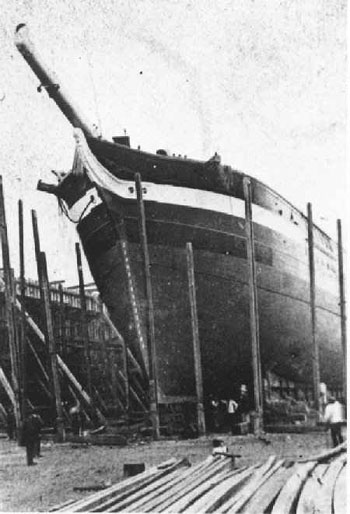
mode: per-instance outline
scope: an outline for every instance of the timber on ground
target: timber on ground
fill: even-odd
[[[47,511],[66,502],[81,500],[88,497],[91,491],[87,490],[74,490],[74,487],[101,486],[101,493],[107,492],[109,486],[118,484],[123,478],[125,464],[136,464],[145,463],[146,471],[170,458],[187,459],[192,465],[178,470],[191,474],[194,467],[208,458],[212,453],[214,437],[221,437],[229,453],[242,455],[235,459],[235,466],[247,469],[253,465],[266,462],[271,455],[276,456],[277,462],[284,459],[290,462],[313,456],[318,456],[331,449],[330,433],[313,432],[308,434],[266,434],[264,438],[269,440],[270,444],[252,435],[242,436],[219,434],[192,440],[171,439],[158,441],[137,440],[124,447],[116,446],[75,445],[71,443],[57,444],[44,440],[42,446],[43,458],[38,460],[37,467],[26,467],[25,449],[17,446],[16,443],[7,441],[5,437],[0,439],[0,511]],[[288,473],[282,466],[280,470],[276,469],[276,479],[283,481],[283,472]],[[337,486],[337,504],[341,504],[340,486]],[[266,490],[261,488],[261,494],[266,502]],[[197,476],[191,478],[198,481],[201,473],[197,469]],[[342,472],[340,479],[345,480]],[[166,493],[163,489],[163,501]]]

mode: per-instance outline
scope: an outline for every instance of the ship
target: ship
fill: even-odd
[[[131,148],[129,136],[124,135],[108,141],[98,136],[77,110],[62,86],[42,62],[27,40],[23,24],[16,31],[17,47],[40,80],[40,88],[44,88],[73,125],[76,147],[72,169],[60,177],[56,185],[41,184],[39,188],[55,195],[62,209],[75,224],[94,280],[112,321],[139,362],[146,378],[150,372],[148,322],[149,300],[145,286],[145,270],[140,228],[136,174],[140,180],[145,217],[153,309],[155,370],[157,382],[157,400],[161,405],[193,401],[196,395],[196,382],[186,254],[186,243],[192,243],[201,365],[205,401],[210,397],[226,398],[232,396],[234,388],[243,383],[252,391],[254,384],[252,364],[250,294],[244,182],[248,180],[251,189],[259,336],[259,353],[263,390],[269,387],[269,377],[279,378],[291,389],[312,390],[315,340],[319,353],[319,377],[332,391],[341,391],[343,359],[341,337],[341,317],[338,268],[338,243],[312,222],[315,285],[314,294],[314,321],[310,296],[310,241],[309,218],[278,193],[257,179],[222,163],[217,154],[205,161],[173,156],[161,149],[154,153]]]

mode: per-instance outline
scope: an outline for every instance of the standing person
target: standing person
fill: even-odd
[[[218,429],[218,410],[219,402],[216,397],[212,396],[210,398],[210,402],[209,406],[210,410],[210,426],[211,428],[215,433]]]
[[[332,396],[330,396],[328,401],[330,402],[325,406],[324,420],[330,429],[333,445],[334,448],[343,442],[343,438],[341,432],[341,427],[344,420],[343,405]]]
[[[69,410],[69,414],[71,419],[71,426],[73,435],[77,435],[77,436],[81,435],[82,429],[82,417],[79,403],[77,403]]]
[[[226,424],[227,408],[227,404],[226,400],[222,399],[220,399],[218,405],[217,417],[218,427],[217,427],[220,432],[224,429]]]
[[[41,417],[38,412],[38,411],[34,410],[33,413],[33,421],[35,425],[36,429],[36,433],[35,452],[35,456],[40,458],[41,456],[42,458],[41,451],[41,430],[43,426],[43,421]]]
[[[234,428],[237,421],[237,416],[236,412],[237,412],[238,405],[236,401],[232,399],[228,399],[227,406],[227,411],[229,427],[231,431],[232,434],[234,434],[235,428]]]
[[[238,401],[238,405],[236,413],[237,415],[238,421],[241,422],[249,421],[249,412],[250,408],[248,392],[247,386],[243,383],[240,387],[240,393]]]
[[[23,442],[26,447],[26,451],[27,463],[28,466],[35,465],[34,458],[36,454],[38,442],[38,431],[40,432],[38,427],[38,423],[34,415],[33,409],[31,409],[28,414],[23,424]]]
[[[14,440],[15,438],[16,426],[16,422],[13,408],[11,406],[7,412],[7,420],[6,418],[7,426],[7,433],[9,440]]]

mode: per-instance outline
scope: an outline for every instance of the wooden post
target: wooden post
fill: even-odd
[[[254,236],[252,213],[252,202],[251,183],[249,177],[244,177],[243,184],[245,203],[245,225],[247,252],[248,274],[249,295],[250,315],[251,347],[252,351],[252,361],[254,388],[254,400],[256,415],[256,423],[254,427],[254,433],[257,434],[263,429],[263,400],[260,353],[259,322],[257,284],[255,259]]]
[[[40,239],[38,227],[38,223],[37,214],[35,210],[31,210],[32,218],[32,223],[35,253],[37,265],[37,271],[40,290],[41,298],[42,300],[42,279],[40,269],[40,250],[41,252],[40,243]]]
[[[42,277],[41,260],[40,254],[41,252],[40,236],[39,231],[37,214],[35,210],[31,210],[32,224],[33,238],[34,242],[35,256],[37,268],[37,274],[39,287],[40,297],[39,307],[40,315],[45,321],[46,317],[45,312],[44,297]],[[51,366],[49,354],[47,327],[45,322],[43,328],[44,335],[45,351],[42,355],[42,360],[47,370],[51,371]],[[20,302],[22,307],[21,311],[26,317],[26,310],[24,305]],[[50,381],[51,387],[53,387],[51,379]],[[53,395],[54,397],[54,391],[52,391]]]
[[[145,211],[144,206],[142,188],[141,177],[138,172],[135,176],[135,182],[137,195],[139,230],[140,243],[143,257],[144,265],[146,293],[147,305],[148,350],[149,372],[150,394],[150,412],[153,430],[153,435],[155,439],[159,439],[159,422],[158,399],[157,369],[156,356],[155,328],[154,323],[154,314],[152,288],[150,263],[147,239]]]
[[[120,370],[120,374],[122,377],[122,386],[125,398],[124,404],[124,408],[127,413],[129,413],[130,407],[130,394],[129,371],[129,367],[127,358],[127,354],[124,342],[123,341],[121,359],[122,363],[120,369],[118,369],[118,373]]]
[[[1,402],[0,404],[0,418],[2,417],[4,422],[6,423],[7,418],[7,414],[6,410],[2,404]]]
[[[3,386],[3,387],[7,394],[13,406],[15,413],[16,411],[16,401],[15,394],[11,385],[7,379],[7,378],[1,366],[0,367],[0,382]]]
[[[18,443],[20,438],[21,413],[20,410],[19,385],[19,370],[17,357],[16,338],[16,334],[14,320],[14,314],[13,310],[14,306],[14,294],[11,273],[10,259],[8,239],[3,189],[2,177],[0,175],[0,233],[2,253],[4,280],[5,315],[11,364],[11,371],[12,385],[14,393],[15,403],[14,410],[15,414],[18,438]]]
[[[99,329],[99,333],[98,335],[101,347],[102,356],[103,364],[103,372],[104,378],[106,383],[110,384],[110,370],[109,365],[110,367],[109,357],[107,353],[106,342],[105,334],[104,331],[104,327],[100,323]]]
[[[204,435],[206,431],[204,411],[203,394],[203,385],[202,372],[201,355],[199,335],[198,316],[197,311],[196,292],[194,268],[194,263],[192,243],[188,242],[186,245],[187,269],[189,288],[189,294],[191,313],[191,319],[193,343],[195,380],[196,385],[197,407],[197,417],[198,435]]]
[[[21,413],[23,421],[26,417],[27,413],[27,364],[26,366],[28,353],[27,346],[27,340],[26,327],[25,312],[23,308],[20,314],[20,336],[19,340],[20,358],[21,382]],[[18,204],[19,230],[19,249],[20,271],[20,296],[22,305],[26,306],[25,297],[26,290],[25,275],[24,241],[23,201],[19,199]]]
[[[15,357],[17,369],[18,388],[19,396],[19,402],[20,414],[21,412],[21,389],[22,379],[21,372],[20,349],[20,324],[18,320],[17,312],[15,308],[15,299],[17,296],[17,283],[15,279],[14,271],[15,270],[11,269],[10,276],[11,281],[10,285],[11,299],[11,305],[13,324],[15,332],[15,349],[16,353]]]
[[[47,337],[53,382],[53,391],[55,399],[57,419],[57,438],[60,443],[64,440],[63,409],[62,411],[61,393],[58,370],[57,367],[57,360],[56,345],[54,335],[50,302],[50,294],[48,276],[47,270],[46,257],[44,252],[40,252],[40,260],[39,262],[44,306]]]
[[[347,391],[347,338],[346,315],[346,304],[345,289],[344,270],[343,255],[342,232],[342,226],[341,221],[339,218],[337,221],[338,249],[338,267],[339,287],[340,305],[341,327],[341,339],[343,354],[343,394],[346,405]]]
[[[316,307],[315,284],[315,264],[314,251],[313,222],[312,207],[311,203],[307,203],[308,223],[308,245],[309,265],[310,287],[310,301],[311,323],[312,341],[313,385],[313,391],[315,408],[319,413],[320,407],[320,380],[319,357],[319,349],[316,334]]]
[[[63,287],[61,283],[58,285],[59,291],[59,327],[60,341],[62,353],[64,358],[68,357],[67,356],[67,341],[65,331],[65,313],[64,296]]]
[[[125,393],[125,409],[128,413],[130,405],[130,395],[129,374],[128,355],[132,359],[133,363],[138,369],[139,375],[143,376],[142,370],[128,347],[127,349],[123,338],[112,322],[108,314],[106,306],[101,302],[102,308],[101,312],[103,319],[107,323],[110,330],[122,345],[123,349],[123,354],[122,358],[123,364],[123,369],[121,374],[123,378]],[[104,345],[107,343],[104,341]]]
[[[53,400],[53,396],[49,386],[50,385],[44,382],[37,376],[36,379],[37,383],[41,386],[41,388],[45,393],[51,402]]]
[[[87,311],[85,291],[82,263],[80,245],[78,242],[75,245],[77,264],[79,283],[80,304],[81,308],[81,329],[83,338],[84,350],[84,357],[86,369],[87,379],[87,386],[89,394],[91,399],[93,399],[92,381],[91,372],[91,359],[89,341],[89,336],[87,318]]]
[[[27,343],[28,345],[45,379],[47,384],[50,385],[50,379],[40,358],[38,354],[35,349],[35,348],[32,344],[28,338]]]
[[[129,386],[130,388],[129,381],[129,368],[127,356],[127,352],[125,342],[122,337],[117,337],[118,343],[121,347],[121,372],[123,379],[123,383],[125,399],[125,405],[124,407],[126,412],[128,413],[130,408],[130,395]],[[142,376],[142,370],[137,363],[139,370]],[[114,330],[110,330],[111,336]],[[118,331],[115,332],[119,334]]]
[[[109,367],[112,390],[112,395],[115,406],[117,406],[118,401],[117,384],[117,367],[114,350],[113,348],[110,348],[108,352],[109,356]]]

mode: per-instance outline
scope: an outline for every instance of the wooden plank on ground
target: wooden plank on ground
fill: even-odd
[[[136,508],[136,504],[143,501],[150,495],[158,492],[156,491],[161,491],[165,488],[171,488],[172,483],[183,473],[183,468],[176,470],[173,472],[162,477],[146,486],[143,487],[130,494],[125,495],[114,500],[113,504],[104,510],[104,512],[122,512],[126,511],[135,512],[140,512]]]
[[[310,476],[306,481],[299,498],[296,511],[296,514],[305,514],[312,513],[315,508],[315,501],[321,490],[323,482],[323,477],[328,468],[329,464],[318,464],[312,472]]]
[[[338,476],[342,469],[345,465],[346,461],[346,455],[342,455],[329,464],[328,468],[325,474],[324,474],[322,487],[319,493],[315,499],[315,512],[323,513],[324,512],[331,513],[332,511],[333,494],[335,486]]]
[[[226,512],[238,512],[245,504],[252,495],[259,487],[264,480],[266,476],[271,470],[275,471],[276,464],[279,468],[282,464],[281,460],[276,463],[276,457],[273,455],[267,459],[267,461],[256,469],[248,482],[239,490],[235,496],[227,501],[223,506],[223,510]]]
[[[179,512],[187,512],[187,510],[200,496],[213,487],[214,487],[226,477],[227,472],[222,472],[217,474],[204,482],[179,499],[174,502],[172,498],[173,503],[164,510],[162,505],[157,512],[161,512],[172,513],[176,514]]]
[[[70,505],[76,501],[75,499],[70,499],[60,504],[57,504],[51,507],[48,511],[48,512],[52,512],[59,511],[65,507],[66,507],[69,505]]]
[[[73,487],[73,491],[99,491],[104,490],[109,486],[107,486],[103,484],[89,484],[87,485],[75,486]]]
[[[159,495],[153,500],[145,504],[141,507],[142,512],[153,512],[155,511],[160,512],[168,509],[170,505],[171,505],[182,498],[187,494],[188,494],[201,484],[215,475],[227,469],[227,464],[211,456],[211,457],[202,463],[202,465],[198,465],[193,468],[176,484],[175,483],[170,493],[166,491]]]
[[[308,462],[301,464],[296,464],[294,468],[294,472],[283,488],[278,496],[271,512],[271,514],[288,514],[295,508],[298,496],[305,482],[310,474],[316,466],[316,462]]]
[[[333,494],[333,512],[337,514],[347,514],[347,465],[344,465],[339,474],[336,481]]]
[[[233,471],[214,487],[209,490],[193,503],[186,512],[213,512],[220,507],[248,481],[254,472],[254,468],[250,467],[242,470],[238,469]]]
[[[225,479],[228,473],[230,473],[231,463],[228,459],[219,458],[222,459],[221,468],[215,472],[211,472],[209,476],[199,477],[196,483],[191,483],[189,490],[185,489],[180,495],[179,499],[174,502],[174,499],[171,499],[171,505],[163,504],[157,508],[157,512],[170,512],[175,513],[180,512],[184,512],[200,497],[209,490]]]
[[[282,466],[262,484],[260,488],[244,506],[242,513],[250,514],[260,512],[268,512],[270,508],[286,482],[290,477],[293,472],[292,470],[292,466],[288,468]]]
[[[112,501],[120,495],[128,494],[139,488],[148,484],[164,475],[172,472],[182,465],[185,465],[185,460],[170,459],[170,460],[158,466],[153,467],[140,474],[117,483],[104,491],[99,492],[75,503],[74,505],[70,505],[67,509],[63,509],[62,512],[83,512],[90,511],[97,512],[109,507],[108,502]]]
[[[153,512],[157,505],[161,502],[164,497],[175,496],[179,483],[182,488],[187,483],[188,477],[194,477],[205,468],[209,466],[213,461],[213,456],[207,459],[194,466],[192,466],[186,470],[181,470],[174,476],[172,480],[161,487],[158,487],[152,491],[145,497],[136,502],[133,503],[131,507],[134,512]]]
[[[99,512],[109,512],[124,511],[124,509],[119,509],[119,502],[129,498],[130,496],[139,491],[143,491],[145,487],[154,482],[158,483],[163,477],[171,475],[170,476],[171,479],[179,468],[188,464],[188,460],[184,459],[182,461],[178,461],[177,465],[158,472],[157,476],[141,485],[142,486],[137,485],[128,490],[126,493],[119,494],[108,500],[99,505],[96,511]],[[129,508],[125,511],[128,512]]]

